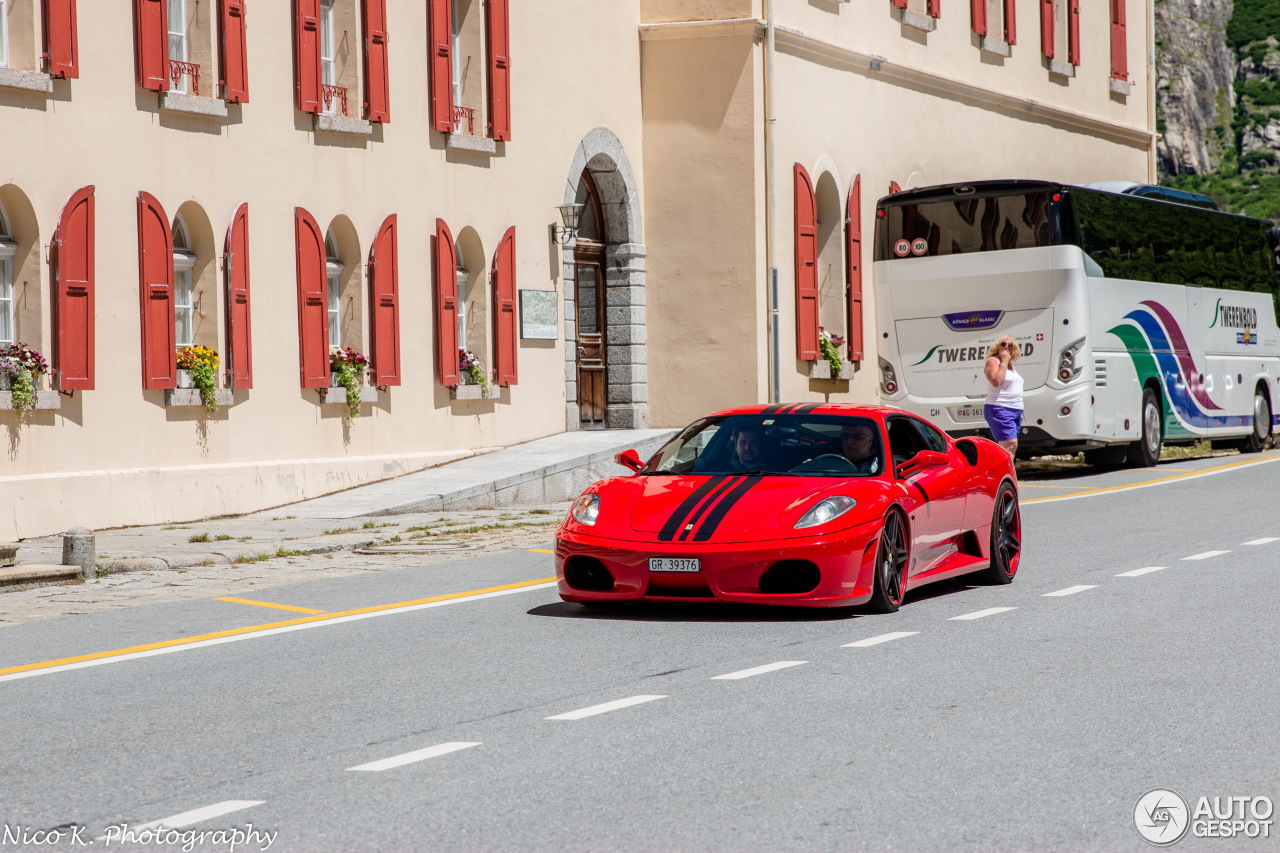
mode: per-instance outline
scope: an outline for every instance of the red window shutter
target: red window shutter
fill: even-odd
[[[245,21],[245,0],[220,0],[219,31],[219,60],[221,81],[225,100],[232,103],[248,103],[247,57]]]
[[[295,82],[297,93],[297,109],[304,112],[320,113],[320,39],[319,0],[295,0]]]
[[[488,91],[489,136],[496,140],[510,140],[510,128],[511,124],[510,101],[509,15],[508,0],[489,0],[485,3],[487,48],[489,62]]]
[[[979,35],[986,35],[988,31],[986,11],[986,0],[970,0],[972,27],[972,31]]]
[[[908,0],[891,0],[894,6],[905,10],[908,6]]]
[[[252,389],[251,319],[248,218],[247,203],[242,203],[235,212],[226,236],[223,260],[228,296],[227,322],[228,372],[231,388]]]
[[[398,305],[398,264],[397,217],[392,213],[381,225],[370,250],[369,271],[371,306],[370,316],[374,385],[389,386],[401,384]]]
[[[459,369],[457,327],[457,293],[456,256],[454,242],[446,223],[437,218],[437,231],[433,241],[435,262],[434,279],[436,304],[435,319],[435,333],[437,345],[438,378],[441,384],[452,387],[459,384]]]
[[[941,0],[928,0],[927,5],[927,11],[928,15],[934,18],[940,18],[940,4]]]
[[[432,120],[436,129],[449,134],[453,131],[452,40],[451,0],[428,0],[429,34],[431,52],[430,61],[431,110]]]
[[[895,181],[891,181],[889,188],[889,194],[896,194],[902,191],[900,185]]]
[[[387,49],[386,0],[363,0],[362,9],[365,44],[364,66],[365,78],[365,106],[368,120],[372,122],[389,122],[389,79]]]
[[[92,390],[94,386],[95,274],[95,186],[87,186],[74,193],[62,211],[54,238],[51,259],[54,287],[54,366],[60,390]]]
[[[329,386],[329,352],[326,262],[324,233],[312,215],[298,206],[295,211],[296,262],[297,274],[301,388],[321,388]]]
[[[78,78],[78,52],[76,0],[43,0],[43,26],[45,49],[46,70],[51,76],[61,78]]]
[[[1005,41],[1010,45],[1016,45],[1016,0],[1004,0],[1003,8],[1004,10],[1004,31]]]
[[[864,356],[863,331],[863,290],[861,234],[861,194],[860,175],[855,177],[847,199],[846,214],[847,254],[847,303],[848,313],[846,326],[849,361],[860,362]]]
[[[819,330],[818,299],[816,198],[810,177],[802,165],[798,163],[794,165],[795,225],[795,297],[797,358],[801,360],[816,360],[819,355],[818,334]]]
[[[1111,23],[1110,30],[1111,52],[1111,76],[1116,80],[1128,81],[1126,19],[1125,0],[1111,0]]]
[[[143,388],[147,390],[176,388],[176,353],[175,336],[173,246],[169,220],[157,199],[145,192],[140,192],[138,198],[139,267],[140,306],[142,337],[142,356]]]
[[[517,385],[518,326],[516,306],[515,227],[511,226],[500,241],[493,263],[495,365],[497,369],[497,384],[501,386]]]
[[[1054,17],[1054,0],[1040,0],[1040,14],[1042,49],[1043,55],[1048,58],[1054,58],[1054,40],[1055,36]]]
[[[1079,0],[1068,0],[1069,4],[1068,11],[1068,59],[1070,64],[1074,66],[1080,66],[1080,39],[1079,16]]]
[[[136,59],[139,85],[149,90],[166,91],[170,88],[168,70],[168,42],[167,3],[163,0],[135,0],[135,25]]]

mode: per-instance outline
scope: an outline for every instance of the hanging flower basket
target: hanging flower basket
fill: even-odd
[[[362,399],[365,372],[370,360],[364,355],[351,348],[334,348],[330,350],[331,386],[345,388],[347,409],[344,416],[348,422],[359,416]]]
[[[10,391],[12,407],[21,417],[31,410],[37,408],[38,394],[43,376],[49,372],[47,362],[41,354],[21,343],[0,349],[0,390]]]

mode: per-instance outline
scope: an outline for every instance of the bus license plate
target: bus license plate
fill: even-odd
[[[695,573],[700,572],[700,558],[665,558],[655,557],[649,559],[649,571],[654,572],[686,572]]]
[[[953,410],[956,422],[982,420],[984,416],[984,409],[980,406],[962,406]]]

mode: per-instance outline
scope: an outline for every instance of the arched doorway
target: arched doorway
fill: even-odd
[[[565,202],[583,205],[577,236],[564,250],[567,407],[567,429],[640,429],[648,427],[644,292],[645,258],[637,187],[625,153],[617,137],[605,128],[596,128],[578,145],[565,194]]]

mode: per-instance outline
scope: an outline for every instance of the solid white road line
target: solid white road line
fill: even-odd
[[[1266,544],[1277,541],[1280,541],[1280,537],[1265,537],[1241,543],[1246,546],[1254,546]]]
[[[849,643],[842,646],[846,648],[862,648],[874,646],[883,643],[914,635],[920,633],[913,631],[901,631],[888,633]]]
[[[364,764],[346,769],[350,771],[358,771],[379,772],[443,755],[457,751],[481,745],[481,742],[447,742],[441,744]]]
[[[167,829],[179,829],[264,803],[266,801],[250,801],[230,800],[174,815],[166,818],[141,824],[128,824],[129,830],[137,833],[162,826]],[[103,841],[108,837],[104,835],[94,840]]]
[[[1096,585],[1078,585],[1045,594],[1041,597],[1060,597],[1067,596],[1091,589],[1096,588]]]
[[[1201,560],[1229,553],[1229,550],[1213,550],[1182,558],[1183,561],[1196,560]]]
[[[1164,570],[1168,567],[1152,566],[1154,567],[1146,567],[1117,574],[1115,577],[1136,577],[1158,571]]]
[[[804,664],[808,661],[780,661],[773,663],[714,677],[710,680],[738,680],[787,668]]]
[[[951,617],[949,621],[974,620],[1016,609],[1015,607],[994,607],[954,617]]]
[[[548,720],[577,720],[665,698],[665,695],[640,695],[597,705],[544,718]]]

